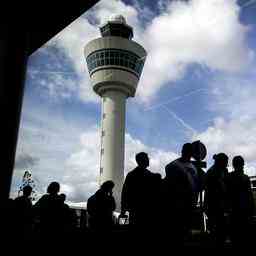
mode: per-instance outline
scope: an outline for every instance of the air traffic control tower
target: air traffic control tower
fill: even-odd
[[[144,48],[133,40],[133,29],[126,22],[125,18],[121,15],[115,15],[107,22],[100,27],[101,37],[90,41],[85,47],[85,55],[89,73],[93,89],[102,99],[101,139],[100,162],[100,184],[107,180],[111,180],[115,182],[114,194],[117,204],[117,208],[120,209],[120,201],[122,185],[124,180],[124,155],[125,133],[125,119],[126,99],[129,97],[134,97],[147,54]]]

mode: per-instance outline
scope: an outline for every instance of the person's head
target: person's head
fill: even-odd
[[[215,160],[214,165],[217,166],[219,168],[227,168],[228,164],[228,156],[224,153],[220,153],[216,154],[213,156],[214,162]]]
[[[47,189],[47,193],[51,195],[57,195],[60,189],[60,184],[57,182],[51,182],[48,187]]]
[[[149,158],[147,154],[148,153],[142,152],[139,153],[135,155],[137,156],[135,158],[137,163],[139,167],[145,168],[149,166]]]
[[[193,148],[191,143],[185,143],[182,148],[181,154],[181,158],[186,161],[190,161],[191,158],[193,153]]]
[[[245,162],[244,161],[243,157],[239,155],[237,156],[235,156],[232,161],[232,164],[235,171],[239,171],[243,172]]]
[[[63,193],[62,192],[59,196],[60,201],[63,203],[64,203],[66,199],[66,195]]]
[[[32,191],[32,187],[28,185],[24,187],[23,190],[23,196],[28,197],[31,195]]]
[[[101,190],[106,193],[111,193],[115,185],[113,181],[111,180],[107,180],[109,181],[105,181],[101,186]]]

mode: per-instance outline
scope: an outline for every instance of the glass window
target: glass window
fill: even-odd
[[[140,74],[142,70],[144,63],[143,61],[139,61],[137,56],[131,53],[121,50],[117,50],[111,49],[109,50],[102,50],[92,54],[88,57],[87,58],[87,64],[89,72],[97,67],[108,65],[115,65],[120,66],[127,67],[133,70],[137,73]]]
[[[131,55],[130,61],[132,62],[136,62],[136,57],[132,56]]]
[[[119,59],[115,58],[114,61],[114,65],[119,65]]]
[[[134,63],[130,62],[129,63],[129,68],[134,69],[135,66]]]

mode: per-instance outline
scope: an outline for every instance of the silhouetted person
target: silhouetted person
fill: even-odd
[[[58,182],[51,182],[47,189],[47,194],[43,195],[38,201],[35,205],[35,210],[38,212],[40,220],[40,227],[41,235],[45,238],[58,238],[58,237],[61,232],[62,224],[62,220],[60,217],[62,209],[62,204],[60,203],[60,199],[58,194],[60,189],[60,186]]]
[[[192,214],[195,206],[196,206],[198,198],[198,194],[200,190],[199,183],[199,178],[197,174],[197,170],[191,162],[192,152],[192,143],[185,143],[182,148],[181,157],[175,160],[170,163],[165,167],[166,175],[163,184],[163,219],[166,224],[166,228],[168,228],[168,233],[170,233],[170,242],[176,243],[176,246],[180,245],[184,242],[184,238],[189,234],[191,227],[192,223]]]
[[[19,239],[19,234],[16,235],[18,236],[14,236],[14,235],[16,231],[16,225],[15,218],[16,220],[15,207],[14,200],[10,198],[1,202],[0,207],[0,228],[2,241],[10,241],[17,240],[18,237]]]
[[[112,229],[113,227],[113,213],[116,208],[116,204],[113,195],[114,182],[109,180],[103,183],[98,191],[88,199],[87,204],[87,210],[89,214],[90,218],[89,217],[89,222],[91,230],[98,231],[107,231]]]
[[[228,172],[227,168],[228,164],[228,156],[224,153],[220,153],[213,156],[214,162],[213,166],[207,171],[206,175],[205,194],[204,205],[206,213],[208,217],[209,230],[212,238],[218,247],[222,247],[224,244],[226,238],[227,232],[225,213],[227,210],[227,193],[226,180]]]
[[[154,215],[159,212],[159,208],[156,206],[159,195],[159,189],[161,182],[161,176],[162,175],[150,172],[147,168],[149,165],[149,160],[148,156],[145,152],[141,152],[136,155],[136,161],[138,166],[133,170],[127,174],[122,190],[121,203],[121,216],[124,216],[127,210],[129,213],[129,224],[134,228],[142,230],[150,229],[152,225],[156,224],[152,222],[158,218]]]
[[[16,218],[15,222],[16,224],[16,228],[23,240],[24,239],[31,239],[32,237],[33,219],[32,204],[30,196],[31,196],[32,191],[32,187],[28,185],[23,188],[23,195],[18,197],[14,200],[15,214]]]
[[[231,238],[234,247],[249,245],[250,237],[250,226],[251,218],[254,212],[254,204],[250,181],[248,176],[244,174],[244,160],[242,156],[235,156],[232,162],[234,170],[233,172],[229,173],[227,181],[228,195],[230,206],[230,212],[231,210],[230,218]]]
[[[68,206],[69,205],[65,203],[66,199],[66,195],[62,193],[62,194],[59,195],[60,208],[61,206],[60,214],[59,218],[61,219],[60,222],[62,223],[62,227],[61,228],[65,234],[70,235],[75,232],[75,230],[77,222],[77,217],[75,211]]]

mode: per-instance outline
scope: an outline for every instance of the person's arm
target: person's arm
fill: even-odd
[[[112,206],[111,207],[112,211],[115,211],[116,207],[116,203],[114,198],[115,197],[111,196],[111,202]]]
[[[254,199],[252,190],[251,185],[251,183],[249,177],[247,179],[247,188],[249,200],[248,199],[249,203],[249,212],[251,216],[250,216],[251,218],[254,214],[255,210]]]
[[[125,212],[129,209],[128,204],[128,193],[129,183],[128,185],[129,181],[129,177],[128,174],[123,185],[121,196],[121,215],[125,215]]]

